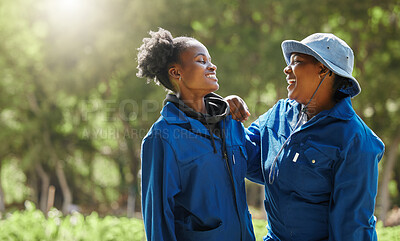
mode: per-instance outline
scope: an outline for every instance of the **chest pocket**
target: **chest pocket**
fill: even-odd
[[[319,150],[313,147],[308,147],[303,153],[304,157],[300,166],[301,171],[305,175],[307,182],[305,182],[302,188],[306,191],[313,193],[330,193],[332,185],[332,168],[333,160]]]
[[[315,201],[317,196],[324,197],[322,196],[328,196],[332,189],[332,166],[333,160],[316,148],[305,144],[303,149],[294,148],[298,150],[291,150],[288,155],[283,161],[280,175],[282,175],[282,182],[291,190],[301,193],[304,195],[311,195]],[[320,201],[326,200],[323,197]]]

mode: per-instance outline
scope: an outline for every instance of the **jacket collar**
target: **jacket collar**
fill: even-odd
[[[347,97],[336,103],[334,107],[328,110],[323,111],[316,115],[320,117],[325,116],[329,116],[337,119],[346,120],[350,120],[356,114],[353,108],[352,107],[351,98]],[[302,106],[297,102],[293,100],[288,100],[288,104],[292,106],[287,109],[286,114],[287,120],[292,120],[293,123],[296,123]]]
[[[171,102],[167,102],[161,111],[160,113],[161,115],[165,120],[168,124],[182,124],[189,123],[189,118]]]
[[[327,111],[327,115],[338,119],[345,120],[349,120],[354,117],[355,113],[356,114],[352,106],[351,99],[352,98],[348,97],[343,99],[339,102],[331,109]]]
[[[160,113],[163,118],[167,123],[167,124],[174,125],[190,125],[192,131],[198,133],[204,134],[210,137],[210,133],[208,129],[199,121],[195,119],[191,118],[190,118],[182,111],[177,108],[173,103],[169,102],[168,101],[163,108]],[[216,138],[220,138],[215,135],[214,136]]]

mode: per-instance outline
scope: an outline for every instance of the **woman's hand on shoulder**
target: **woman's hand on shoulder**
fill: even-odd
[[[243,122],[247,120],[250,115],[251,115],[245,102],[242,98],[236,95],[232,95],[225,97],[224,100],[227,101],[230,107],[230,112],[232,116],[232,118],[238,121]]]

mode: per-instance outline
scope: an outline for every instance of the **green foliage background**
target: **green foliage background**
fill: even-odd
[[[25,202],[26,210],[22,211],[17,211],[9,215],[4,219],[0,221],[0,240],[25,240],[34,241],[38,240],[45,241],[66,241],[77,240],[84,241],[88,240],[93,241],[118,241],[122,240],[141,241],[145,240],[144,228],[142,220],[133,218],[129,219],[124,217],[118,218],[114,216],[99,217],[95,212],[85,218],[82,214],[76,213],[64,217],[61,212],[56,209],[52,209],[49,213],[47,220],[42,212],[36,209],[33,203]],[[378,223],[377,232],[379,241],[396,241],[400,240],[400,226],[394,227],[383,228],[381,223]],[[262,237],[266,235],[266,224],[265,220],[254,219],[253,223],[256,236],[256,240],[261,241]]]
[[[161,87],[136,77],[136,50],[150,31],[162,27],[171,31],[174,36],[186,35],[195,37],[207,46],[218,69],[221,95],[237,94],[245,99],[252,114],[247,126],[275,103],[277,99],[286,97],[286,87],[283,71],[285,65],[280,46],[282,41],[288,39],[300,40],[314,32],[331,32],[344,39],[353,48],[356,57],[354,74],[361,84],[362,93],[352,100],[354,107],[363,120],[382,138],[386,145],[386,155],[380,163],[380,184],[376,212],[379,219],[385,220],[388,209],[400,205],[400,167],[399,156],[400,134],[400,89],[398,73],[400,66],[400,0],[361,1],[331,0],[324,1],[306,0],[175,0],[171,1],[163,0],[2,0],[0,6],[0,212],[19,210],[24,200],[31,200],[46,213],[49,186],[55,186],[54,206],[67,213],[73,203],[84,213],[98,212],[100,216],[113,215],[132,217],[140,212],[140,143],[152,123],[158,118],[165,92]],[[251,206],[261,206],[260,195],[250,195],[248,199]],[[249,193],[259,193],[258,187],[248,184]],[[116,219],[126,227],[131,221],[124,219]]]

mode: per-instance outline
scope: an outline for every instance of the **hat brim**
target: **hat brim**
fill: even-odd
[[[341,68],[337,66],[328,60],[326,60],[323,58],[316,52],[312,49],[306,45],[298,41],[294,40],[287,40],[282,42],[282,45],[281,45],[286,64],[289,65],[290,61],[291,54],[295,52],[310,55],[314,57],[328,68],[337,75],[342,76],[349,79],[352,83],[352,87],[350,87],[340,91],[350,95],[352,97],[354,97],[360,93],[361,89],[359,84],[357,80],[350,74]]]

